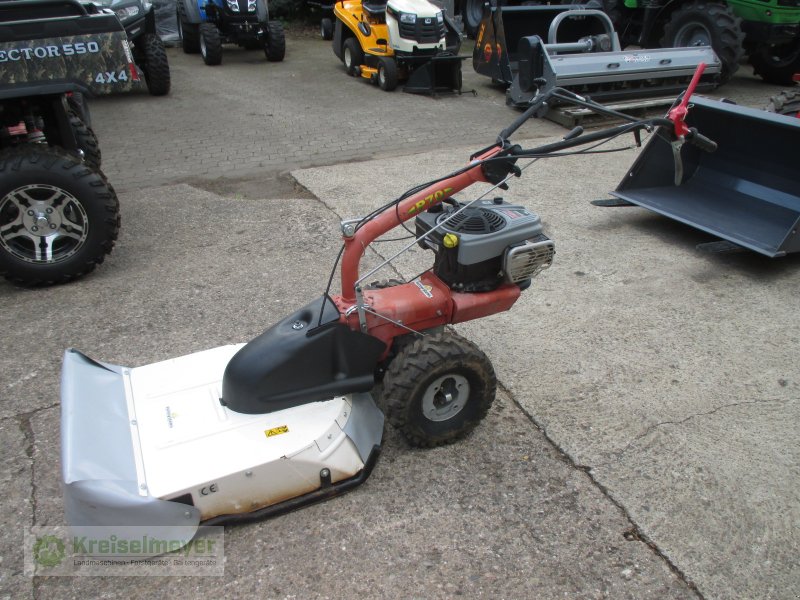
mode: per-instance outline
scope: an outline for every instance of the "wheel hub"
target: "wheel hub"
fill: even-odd
[[[422,400],[422,408],[424,416],[429,420],[438,422],[447,420],[458,414],[466,405],[470,392],[470,386],[468,381],[464,376],[456,374],[448,374],[434,380],[427,388]]]
[[[22,221],[26,230],[33,235],[38,236],[46,236],[51,234],[58,230],[61,225],[61,219],[59,213],[50,206],[42,202],[36,202],[33,206],[25,210]]]
[[[76,253],[86,241],[89,225],[87,215],[82,205],[68,192],[58,187],[44,184],[34,184],[20,187],[6,194],[0,201],[0,245],[18,259],[32,263],[52,263],[67,259]]]

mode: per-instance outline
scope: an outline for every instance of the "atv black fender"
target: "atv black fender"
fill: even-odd
[[[246,345],[233,356],[225,370],[222,383],[222,403],[233,411],[248,414],[261,414],[277,411],[350,393],[367,392],[374,386],[374,373],[379,359],[386,348],[385,343],[368,334],[353,330],[340,320],[339,311],[330,299],[325,297],[311,303],[285,318]]]

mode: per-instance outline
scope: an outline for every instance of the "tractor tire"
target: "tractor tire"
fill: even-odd
[[[199,27],[200,41],[200,53],[206,65],[213,66],[221,64],[222,60],[222,42],[219,30],[213,23],[201,23]]]
[[[398,82],[397,63],[393,58],[383,57],[378,60],[378,68],[377,81],[380,88],[385,91],[392,91],[396,89]]]
[[[182,4],[182,0],[178,0],[177,7],[177,11],[178,31],[184,53],[189,54],[196,54],[200,52],[200,48],[199,25],[188,23],[185,13],[185,10]]]
[[[749,62],[754,66],[754,73],[767,82],[779,85],[792,85],[794,73],[800,73],[800,41],[796,40],[788,44],[770,46],[766,44],[762,44],[756,47],[749,57]]]
[[[687,3],[674,11],[664,29],[664,34],[660,41],[660,46],[664,48],[702,46],[711,46],[721,62],[720,84],[727,82],[737,70],[744,55],[744,34],[741,27],[742,19],[736,16],[728,5],[716,2],[695,1]]]
[[[783,115],[796,117],[800,118],[800,90],[785,90],[776,95],[771,98],[766,110]]]
[[[141,45],[141,52],[144,57],[144,61],[143,70],[149,93],[154,96],[160,96],[168,94],[171,84],[170,70],[166,52],[164,45],[160,37],[155,34],[144,34],[137,43]]]
[[[342,59],[348,75],[355,76],[357,68],[363,64],[364,56],[363,52],[357,40],[353,37],[349,37],[344,42],[342,55]]]
[[[79,149],[83,154],[83,162],[91,168],[99,170],[101,166],[102,158],[101,151],[97,137],[93,130],[83,122],[83,120],[74,112],[70,110],[69,119],[76,142]]]
[[[278,21],[270,21],[267,25],[267,35],[264,50],[266,57],[269,62],[280,62],[284,60],[286,51],[285,36],[282,24]]]
[[[496,391],[496,377],[492,366],[486,355],[470,342],[455,334],[446,332],[426,336],[403,346],[389,365],[379,389],[381,403],[391,424],[398,429],[413,447],[432,447],[452,442],[463,437],[473,430],[487,414],[494,400]]]
[[[326,17],[321,19],[320,29],[320,33],[323,40],[329,41],[333,39],[334,31],[334,25],[332,19]]]
[[[0,152],[0,274],[12,282],[32,286],[65,283],[93,270],[112,251],[120,226],[119,202],[113,189],[102,174],[61,149],[37,145],[13,147]]]
[[[465,34],[471,39],[475,39],[479,27],[482,20],[485,0],[464,0],[462,7],[462,17]]]

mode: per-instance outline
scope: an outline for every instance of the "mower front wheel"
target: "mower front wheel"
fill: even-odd
[[[342,57],[344,65],[348,74],[352,76],[356,76],[356,71],[359,66],[363,64],[364,56],[363,52],[357,40],[353,37],[349,37],[344,41]]]
[[[484,353],[469,341],[455,334],[445,332],[426,336],[402,347],[389,365],[380,388],[380,399],[390,423],[400,431],[413,447],[432,447],[452,442],[471,432],[486,415],[494,400],[496,391],[496,378],[492,365]]]
[[[379,58],[378,67],[378,84],[383,91],[393,91],[397,86],[398,81],[397,64],[393,58],[385,57]]]
[[[221,64],[222,60],[222,41],[219,31],[215,25],[211,23],[202,23],[199,28],[200,42],[200,52],[206,65],[212,66]]]

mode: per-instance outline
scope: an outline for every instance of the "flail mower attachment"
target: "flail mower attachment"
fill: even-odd
[[[473,55],[473,65],[476,71],[508,86],[507,104],[524,110],[537,95],[558,87],[601,101],[676,95],[685,89],[699,64],[704,63],[706,68],[698,89],[703,90],[716,88],[721,63],[710,47],[633,50],[622,50],[617,35],[607,14],[598,10],[565,6],[500,6],[493,3],[485,13],[479,30]]]
[[[800,251],[800,171],[796,154],[800,145],[800,119],[695,96],[685,122],[716,141],[719,149],[710,154],[691,147],[682,150],[682,169],[673,169],[676,142],[654,135],[612,195],[624,202],[647,208],[740,246],[773,258]]]

